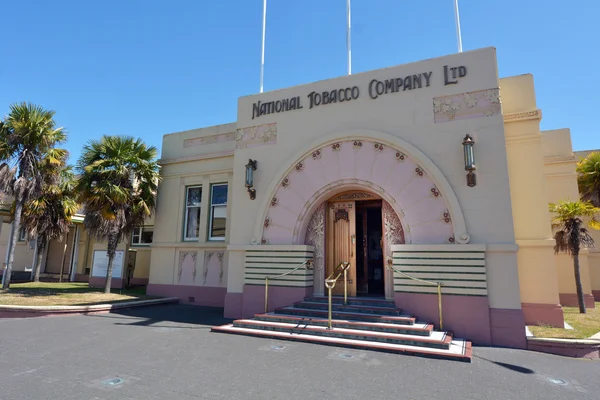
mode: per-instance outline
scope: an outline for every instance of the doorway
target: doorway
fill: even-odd
[[[326,277],[332,274],[336,266],[343,262],[350,262],[348,273],[348,296],[364,296],[381,297],[385,296],[385,279],[383,246],[384,230],[382,212],[382,199],[369,193],[359,192],[341,194],[331,199],[327,202],[326,233]],[[334,296],[343,294],[343,277],[340,277],[333,291]]]
[[[357,279],[357,296],[384,296],[385,292],[384,280],[383,241],[382,208],[381,200],[374,200],[372,201],[360,201],[356,203],[356,209],[357,255],[356,259]]]

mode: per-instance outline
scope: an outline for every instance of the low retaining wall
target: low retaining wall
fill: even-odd
[[[564,356],[580,358],[600,359],[600,341],[594,340],[582,340],[562,339],[540,338],[533,338],[527,338],[527,348],[528,350]]]
[[[157,299],[142,300],[112,304],[104,304],[84,306],[27,306],[5,305],[0,305],[0,318],[17,318],[40,317],[63,315],[74,315],[108,313],[118,310],[162,304],[176,303],[180,300],[177,298],[163,298]]]

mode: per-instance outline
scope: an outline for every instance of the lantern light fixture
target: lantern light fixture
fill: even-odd
[[[253,173],[257,168],[257,160],[255,160],[249,159],[248,165],[247,163],[245,167],[246,168],[245,181],[245,186],[247,189],[251,200],[254,200],[256,197],[256,191],[253,187]]]
[[[471,136],[468,133],[463,140],[464,159],[465,165],[465,170],[468,171],[467,178],[467,186],[472,187],[476,186],[476,176],[474,172],[476,168],[474,157],[474,146],[475,142]]]

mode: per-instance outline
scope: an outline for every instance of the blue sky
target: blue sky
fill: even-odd
[[[69,133],[68,148],[74,158],[78,157],[84,143],[103,134],[126,134],[141,137],[160,148],[162,134],[235,121],[238,97],[259,92],[262,0],[105,0],[101,1],[55,0],[6,1],[2,6],[2,23],[0,27],[3,55],[0,65],[0,114],[5,115],[11,102],[29,101],[57,111],[56,119]],[[553,0],[459,0],[464,51],[493,45],[497,48],[500,77],[529,73],[535,76],[538,106],[543,112],[542,129],[571,128],[574,149],[600,148],[600,129],[592,122],[599,88],[597,17],[600,13],[600,2],[596,0],[563,1]],[[345,75],[345,0],[268,0],[265,91]],[[457,52],[452,0],[352,0],[353,30],[353,72],[362,72]]]

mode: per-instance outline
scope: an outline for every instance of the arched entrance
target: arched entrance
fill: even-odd
[[[303,243],[314,247],[315,275],[315,294],[323,293],[324,278],[332,273],[335,266],[342,262],[350,262],[350,269],[348,274],[349,296],[380,296],[392,297],[392,288],[391,275],[386,271],[385,263],[391,256],[391,245],[405,243],[404,231],[398,216],[389,203],[375,193],[362,190],[351,190],[333,196],[319,206],[311,216]],[[334,294],[343,294],[343,285],[337,285],[334,289]]]
[[[325,211],[327,202],[335,196],[354,191],[375,194],[392,212],[402,230],[403,242],[409,244],[430,244],[467,243],[469,239],[461,209],[455,194],[441,171],[419,150],[398,138],[383,133],[363,131],[360,136],[346,135],[344,139],[326,138],[310,147],[309,151],[300,152],[294,163],[273,180],[263,207],[263,212],[258,218],[254,239],[254,244],[301,244],[310,243],[310,236],[316,234],[315,226],[322,225],[326,236],[327,224]],[[322,273],[315,271],[314,284],[315,294],[323,294],[323,282],[327,261],[326,251],[315,248],[315,263]],[[392,279],[387,279],[385,289],[386,297],[393,297]]]

